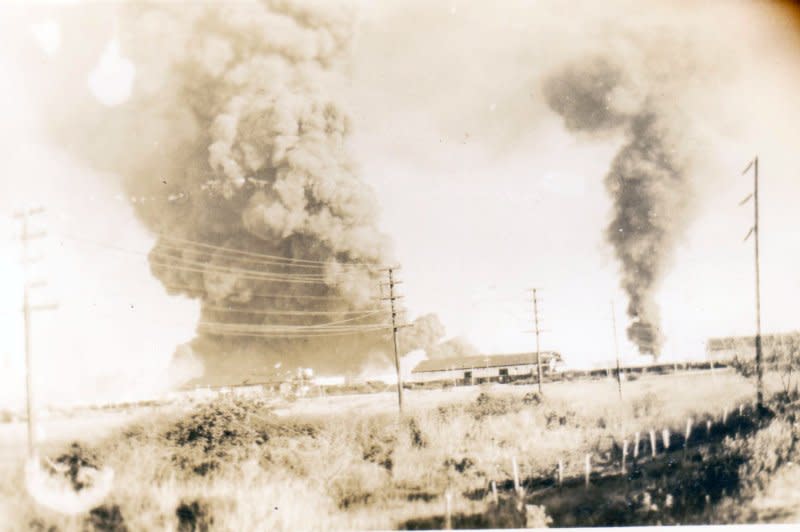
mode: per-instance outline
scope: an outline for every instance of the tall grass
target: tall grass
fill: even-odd
[[[410,392],[409,410],[401,419],[383,396],[374,397],[376,405],[385,402],[385,408],[365,411],[321,411],[318,398],[298,403],[283,417],[262,401],[225,399],[196,407],[186,414],[166,414],[132,425],[110,437],[90,443],[94,461],[115,471],[115,484],[106,502],[93,515],[68,518],[40,507],[24,492],[21,465],[7,466],[0,489],[11,530],[43,529],[74,530],[92,529],[165,530],[274,530],[391,529],[410,519],[443,513],[443,493],[451,492],[453,513],[488,512],[490,499],[479,496],[492,479],[502,483],[512,477],[511,458],[516,457],[522,479],[552,475],[559,460],[565,462],[567,476],[580,474],[584,455],[591,452],[600,463],[632,431],[684,426],[688,416],[699,420],[751,394],[749,384],[732,374],[718,374],[713,380],[710,376],[652,377],[625,384],[623,402],[617,398],[615,384],[608,382],[559,383],[546,386],[544,398],[532,396],[531,387],[494,386],[448,391]]]

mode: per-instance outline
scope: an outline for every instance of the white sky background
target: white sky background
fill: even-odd
[[[702,356],[708,336],[753,333],[753,242],[741,243],[752,222],[752,206],[736,206],[750,191],[752,180],[739,174],[754,153],[760,156],[762,184],[762,302],[764,331],[797,329],[800,306],[800,212],[795,208],[800,194],[800,38],[797,27],[760,3],[711,2],[689,10],[676,1],[638,11],[632,3],[577,3],[541,2],[500,3],[428,2],[362,3],[362,20],[344,95],[353,114],[355,131],[351,144],[365,180],[376,188],[383,212],[382,228],[392,236],[402,268],[402,291],[413,316],[436,311],[451,334],[465,336],[483,352],[511,352],[532,349],[530,287],[541,287],[542,348],[560,350],[571,366],[593,365],[614,358],[609,301],[616,301],[618,335],[623,356],[633,360],[634,349],[624,336],[626,299],[618,286],[616,262],[602,235],[611,211],[602,180],[620,140],[578,138],[565,131],[559,118],[543,105],[538,81],[604,21],[625,16],[630,26],[643,29],[656,22],[701,36],[720,47],[728,78],[711,80],[686,98],[695,126],[708,134],[707,161],[693,174],[698,208],[659,293],[665,336],[664,359]],[[191,339],[199,312],[196,302],[169,296],[150,274],[145,255],[120,253],[64,237],[71,236],[147,252],[153,239],[142,229],[115,178],[85,168],[56,147],[44,144],[36,125],[37,102],[29,100],[12,45],[0,58],[0,110],[5,126],[0,131],[0,294],[0,405],[22,400],[23,378],[18,251],[11,211],[32,202],[47,207],[41,221],[50,238],[33,245],[47,257],[36,268],[51,286],[36,291],[36,300],[60,302],[60,310],[34,315],[34,344],[40,393],[44,401],[142,394],[163,382],[163,372],[177,344]],[[42,9],[33,16],[21,9],[23,22],[5,33],[13,44],[36,38],[29,23],[45,24],[41,61],[58,63],[57,15]],[[115,85],[130,72],[119,65],[115,75],[93,77],[93,86],[112,101],[125,90]]]

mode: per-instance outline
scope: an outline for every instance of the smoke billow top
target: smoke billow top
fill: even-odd
[[[149,256],[152,271],[170,293],[186,295],[201,301],[201,318],[191,350],[203,362],[206,375],[269,375],[274,365],[310,366],[322,371],[356,369],[364,360],[390,351],[387,304],[380,297],[385,274],[377,267],[390,261],[390,240],[377,229],[378,207],[372,189],[361,179],[346,146],[352,123],[334,96],[351,43],[354,19],[348,7],[278,0],[257,2],[126,5],[118,15],[120,48],[137,68],[130,100],[81,119],[92,122],[92,142],[73,143],[92,163],[124,174],[125,187],[142,222],[159,237]]]
[[[605,234],[620,264],[621,284],[629,299],[627,311],[630,320],[627,335],[643,354],[659,355],[663,340],[655,293],[664,274],[676,241],[685,227],[691,190],[688,174],[688,161],[682,138],[683,129],[678,118],[680,111],[672,106],[668,84],[644,69],[619,64],[609,57],[601,55],[582,59],[568,64],[547,78],[543,88],[547,104],[561,116],[568,131],[596,134],[622,134],[624,141],[604,178],[605,186],[612,199],[613,213]],[[675,69],[673,76],[682,74]]]

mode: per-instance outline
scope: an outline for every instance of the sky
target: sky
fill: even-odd
[[[449,336],[463,336],[485,354],[533,350],[531,287],[538,287],[542,349],[559,350],[570,367],[604,365],[614,358],[612,302],[616,309],[616,335],[623,361],[638,361],[634,345],[625,338],[627,296],[619,287],[618,263],[603,235],[613,208],[602,180],[623,140],[620,135],[575,135],[545,103],[540,84],[556,67],[588,51],[634,57],[648,34],[664,35],[666,40],[644,63],[677,74],[669,81],[675,113],[690,125],[690,142],[701,155],[687,177],[692,185],[692,205],[657,292],[665,339],[663,360],[703,357],[708,337],[752,333],[755,325],[753,240],[742,241],[753,221],[752,203],[737,205],[752,189],[752,175],[741,173],[756,153],[760,160],[762,321],[766,333],[797,329],[800,306],[800,216],[795,199],[800,197],[800,99],[795,97],[800,80],[800,28],[796,14],[773,2],[707,2],[689,9],[684,2],[607,2],[579,2],[509,1],[490,7],[486,2],[363,2],[356,3],[357,31],[339,92],[353,119],[350,148],[363,180],[375,189],[380,210],[380,229],[392,237],[410,317],[437,312]],[[49,286],[35,289],[35,301],[60,303],[58,310],[34,313],[32,338],[37,385],[44,402],[142,395],[170,384],[166,369],[177,345],[193,338],[200,304],[166,292],[150,273],[146,255],[155,240],[137,219],[117,176],[94,169],[45,137],[40,116],[47,105],[26,87],[29,72],[71,68],[70,42],[59,31],[62,3],[8,7],[5,30],[12,44],[0,57],[0,108],[6,125],[0,132],[0,214],[0,317],[0,404],[21,402],[24,380],[18,226],[11,213],[30,204],[47,207],[32,223],[48,231],[47,237],[31,245],[44,259],[34,266],[34,276],[47,279]],[[107,32],[93,37],[85,90],[111,108],[125,101],[137,67]],[[687,50],[695,63],[679,73],[675,58]],[[36,64],[22,63],[31,48],[37,50]],[[47,96],[58,104],[59,86]],[[687,48],[668,46],[674,40]]]

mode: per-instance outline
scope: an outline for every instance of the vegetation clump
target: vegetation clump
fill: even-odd
[[[53,461],[57,471],[63,471],[63,473],[69,480],[74,490],[79,491],[90,486],[91,482],[83,473],[84,468],[92,468],[97,469],[97,465],[99,461],[96,453],[84,445],[78,442],[73,442],[70,446],[68,451],[61,454]]]
[[[222,463],[244,459],[249,455],[253,447],[262,445],[270,439],[264,421],[269,424],[271,420],[257,417],[258,406],[242,400],[224,400],[199,406],[187,417],[176,422],[165,434],[165,439],[176,447],[172,461],[183,470],[190,470],[199,475],[204,475],[219,468]]]

